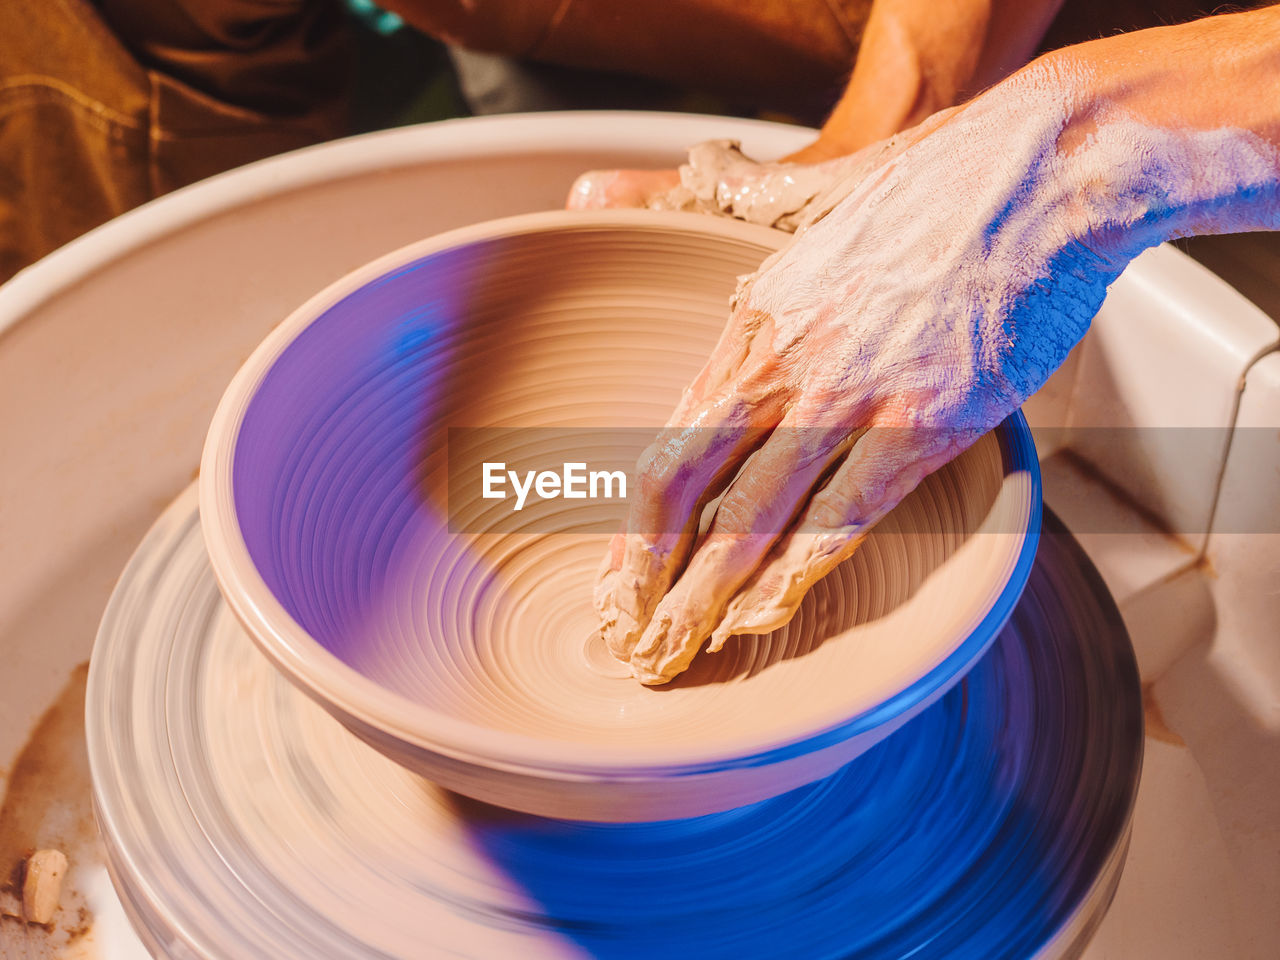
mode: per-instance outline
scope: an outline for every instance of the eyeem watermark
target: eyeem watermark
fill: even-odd
[[[450,531],[471,533],[536,532],[592,533],[615,532],[625,523],[636,488],[636,462],[654,436],[655,429],[593,427],[531,428],[486,427],[482,428],[449,428],[447,438],[448,519]]]
[[[482,466],[483,475],[482,494],[483,499],[503,500],[513,495],[515,499],[513,510],[522,511],[531,492],[541,499],[625,499],[627,495],[627,474],[621,470],[589,470],[586,462],[565,462],[559,470],[521,471],[508,469],[506,461],[485,461]]]
[[[680,533],[692,520],[683,510],[705,502],[698,526],[711,523],[719,506],[718,495],[756,462],[733,451],[783,444],[810,455],[827,441],[828,430],[766,429],[744,444],[741,429],[706,427],[693,437],[667,430],[671,450],[699,451],[703,460],[737,458],[742,465],[715,477],[716,488],[691,493],[686,485],[698,482],[699,472],[663,461],[659,485],[644,473],[646,450],[663,429],[659,427],[449,427],[446,435],[447,503],[441,503],[438,449],[422,451],[421,491],[433,510],[446,510],[450,532],[474,534],[611,533],[636,527],[631,502],[644,493],[691,506],[674,509],[649,502],[639,514],[649,526],[639,533]],[[1069,430],[1036,429],[1037,446],[1054,454],[1042,464],[1049,510],[1060,502],[1071,503],[1071,532],[1143,535],[1158,531],[1191,541],[1209,531],[1217,533],[1280,534],[1280,424],[1255,427],[1073,427]],[[970,536],[990,505],[979,503],[959,509],[898,509],[895,529],[901,532]],[[930,447],[936,436],[912,436],[917,428],[874,428],[889,433],[884,445]],[[1020,514],[1008,513],[1006,521],[983,521],[981,532],[1021,532]],[[794,514],[779,509],[769,513],[775,528],[754,531],[775,534],[795,528]],[[765,498],[784,488],[789,475],[784,469],[755,487]],[[980,488],[994,498],[1001,489],[998,476]],[[1112,506],[1117,500],[1131,506],[1119,512]],[[1221,477],[1221,496],[1213,496]]]

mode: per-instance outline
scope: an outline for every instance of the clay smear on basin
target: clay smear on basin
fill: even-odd
[[[75,867],[101,863],[103,858],[92,814],[84,726],[87,663],[76,668],[58,698],[43,715],[16,762],[0,810],[0,957],[34,960],[57,957],[65,960],[98,955],[92,944],[92,916],[84,898],[74,885]],[[60,908],[49,926],[29,924],[22,919],[22,864],[36,849],[55,848],[66,853],[74,871],[62,889]]]

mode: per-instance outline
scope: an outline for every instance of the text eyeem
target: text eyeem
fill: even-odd
[[[485,461],[483,465],[483,482],[482,497],[486,499],[506,499],[508,494],[505,488],[509,482],[515,497],[514,511],[523,510],[531,491],[542,499],[621,499],[626,498],[626,474],[622,471],[588,471],[586,462],[565,462],[559,470],[524,471],[523,475],[507,468],[505,461]]]

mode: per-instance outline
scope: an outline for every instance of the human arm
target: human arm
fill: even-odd
[[[849,154],[914,126],[940,110],[963,101],[1013,72],[1028,61],[1064,0],[963,0],[942,4],[926,0],[874,0],[848,85],[813,143],[784,159],[793,162],[815,162]]]
[[[789,619],[806,590],[854,550],[868,528],[930,473],[1007,416],[1045,381],[1087,329],[1111,282],[1141,250],[1174,236],[1280,228],[1280,10],[1272,8],[1100,40],[1055,52],[898,142],[869,148],[862,168],[829,210],[745,283],[724,336],[661,438],[646,452],[627,534],[614,539],[596,599],[609,647],[646,683],[662,683],[682,670],[709,637],[714,645],[735,633],[765,633]],[[710,529],[699,536],[695,522],[702,505],[724,491]]]
[[[814,163],[846,156],[903,130],[913,127],[935,112],[962,101],[1026,63],[1064,0],[957,0],[942,4],[929,0],[874,0],[846,88],[813,142],[783,159],[783,163]],[[570,208],[676,206],[666,195],[680,183],[679,171],[615,170],[585,173],[570,190]],[[722,187],[767,194],[776,165],[745,162],[726,170]]]

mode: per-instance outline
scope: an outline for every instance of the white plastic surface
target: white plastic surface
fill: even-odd
[[[1114,286],[1080,348],[1076,380],[1069,406],[1067,444],[1128,496],[1143,505],[1160,524],[1198,551],[1207,536],[1241,379],[1251,363],[1280,342],[1280,330],[1270,318],[1242,298],[1229,293],[1221,280],[1168,245],[1146,251]]]

